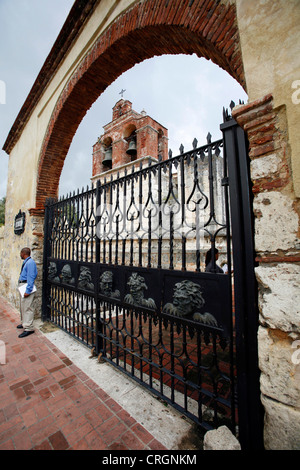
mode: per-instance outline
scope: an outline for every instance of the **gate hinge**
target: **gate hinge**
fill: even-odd
[[[224,177],[223,179],[222,177],[221,184],[223,186],[228,186],[229,184],[229,179],[228,177]]]

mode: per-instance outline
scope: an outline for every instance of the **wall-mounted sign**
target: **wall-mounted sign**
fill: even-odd
[[[19,210],[19,212],[15,217],[14,228],[14,232],[15,234],[20,235],[24,232],[25,228],[25,212],[21,212],[21,210]]]

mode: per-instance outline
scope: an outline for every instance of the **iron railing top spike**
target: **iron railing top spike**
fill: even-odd
[[[170,148],[168,154],[169,159],[173,158],[172,157],[172,151]]]
[[[231,118],[231,116],[228,110],[228,108],[225,109],[223,106],[223,120],[224,124],[225,122],[230,120]]]
[[[210,144],[211,142],[212,135],[211,135],[209,131],[206,138],[207,138],[207,143]]]
[[[195,137],[192,143],[193,148],[196,149],[198,142],[198,141]]]
[[[161,162],[162,160],[162,156],[160,153],[158,156],[158,161]]]
[[[184,147],[182,143],[181,144],[179,148],[180,154],[183,154],[184,152]]]
[[[224,105],[223,108],[223,112],[222,110],[223,116],[223,122],[227,121],[226,120],[226,111]]]
[[[223,106],[223,122],[229,121],[232,117],[228,110],[228,108],[225,109]],[[235,106],[235,103],[232,99],[229,105],[231,111],[232,113],[232,111]]]

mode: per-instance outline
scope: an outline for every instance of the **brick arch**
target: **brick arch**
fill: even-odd
[[[245,81],[237,26],[235,5],[222,3],[218,0],[174,0],[170,1],[146,0],[136,4],[120,15],[99,38],[80,64],[65,87],[59,98],[51,117],[41,151],[38,172],[36,198],[36,210],[42,211],[47,197],[57,197],[60,176],[67,153],[73,137],[86,112],[100,95],[116,78],[139,62],[157,55],[170,54],[194,54],[211,60],[225,70],[245,88]]]
[[[132,133],[136,132],[136,128],[135,124],[128,123],[130,124],[126,125],[123,131],[123,138],[127,138],[131,136]]]

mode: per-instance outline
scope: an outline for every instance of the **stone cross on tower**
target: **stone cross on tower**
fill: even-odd
[[[118,93],[122,96],[120,97],[123,98],[123,95],[126,90],[122,89],[120,93]]]

